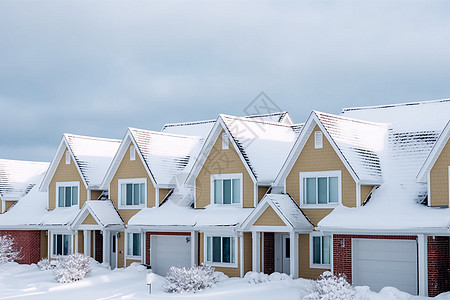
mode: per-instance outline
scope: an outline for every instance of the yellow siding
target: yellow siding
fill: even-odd
[[[78,233],[78,253],[83,253],[84,255],[84,234],[82,230],[79,230]]]
[[[95,220],[91,214],[88,214],[87,216],[82,223],[82,224],[87,225],[98,225],[98,224]]]
[[[66,149],[50,182],[48,189],[48,195],[49,201],[48,205],[50,210],[54,209],[56,206],[56,183],[60,182],[79,181],[79,196],[80,200],[79,207],[83,206],[87,199],[87,191],[82,179],[76,166],[72,158],[70,164],[65,164]]]
[[[374,187],[375,186],[361,185],[361,206],[367,198]]]
[[[222,131],[215,143],[202,168],[196,180],[196,208],[203,208],[211,203],[211,175],[214,174],[243,173],[243,207],[254,207],[254,184],[245,166],[230,141],[229,146],[229,150],[222,150]]]
[[[172,189],[159,189],[159,204],[163,204],[162,203],[164,199],[168,194],[171,190]]]
[[[314,280],[318,278],[322,273],[330,269],[322,269],[310,268],[310,257],[309,234],[300,234],[299,237],[299,277],[308,279],[312,279]]]
[[[199,236],[199,250],[198,248],[200,264],[202,264],[204,261],[204,233],[200,233]]]
[[[91,190],[91,200],[97,200],[99,198],[103,191],[99,190]]]
[[[252,235],[250,232],[246,232],[243,234],[244,242],[244,274],[245,274],[250,271],[252,271]]]
[[[268,191],[269,187],[262,186],[258,186],[258,204],[261,201],[267,191]]]
[[[136,160],[132,161],[130,159],[129,148],[128,148],[110,184],[110,193],[109,197],[113,202],[116,207],[119,208],[118,203],[119,196],[118,193],[118,180],[120,179],[147,178],[147,206],[152,208],[155,204],[155,189],[151,180],[143,164],[138,155],[136,155]],[[126,224],[132,216],[139,212],[139,209],[118,209],[120,215]]]
[[[300,203],[300,181],[299,172],[309,172],[328,171],[341,170],[341,180],[342,184],[341,188],[343,205],[350,207],[356,207],[356,184],[352,177],[336,153],[328,140],[323,136],[323,149],[315,149],[314,142],[314,133],[321,130],[317,125],[310,135],[305,145],[286,179],[286,190],[299,205]],[[304,209],[305,214],[317,225],[318,221],[331,211],[330,209],[322,209]]]
[[[266,209],[255,222],[253,225],[258,226],[286,226],[286,225],[273,209],[270,205]]]
[[[123,268],[124,266],[124,254],[125,244],[124,246],[125,240],[125,232],[120,232],[120,238],[118,235],[117,242],[117,247],[118,251],[117,256],[118,254],[117,263],[117,267],[119,268]]]
[[[333,209],[302,209],[303,213],[308,216],[308,217],[315,227],[316,226],[317,226],[319,221],[321,220],[330,213]]]
[[[126,267],[130,266],[132,263],[141,263],[141,260],[137,260],[127,259],[126,262]]]
[[[430,189],[429,206],[449,206],[449,179],[450,153],[450,140],[448,140],[446,145],[441,152],[439,156],[431,170],[430,175]]]
[[[40,258],[47,258],[49,257],[48,252],[48,240],[47,231],[41,230],[40,233]]]
[[[11,206],[17,202],[13,201],[5,201],[5,212],[8,211]]]

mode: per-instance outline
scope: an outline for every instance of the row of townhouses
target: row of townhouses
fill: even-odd
[[[449,207],[450,169],[450,99],[424,102],[344,109],[340,115],[312,111],[305,123],[295,124],[287,112],[241,117],[220,115],[214,120],[165,125],[161,132],[129,128],[122,140],[116,140],[67,134],[63,136],[51,163],[0,160],[0,196],[1,200],[0,233],[12,235],[22,250],[22,263],[35,263],[45,257],[51,258],[78,252],[110,264],[111,268],[127,266],[134,262],[146,264],[156,273],[164,275],[171,266],[189,266],[205,263],[230,276],[244,276],[248,271],[288,273],[292,276],[315,279],[325,271],[344,274],[353,285],[368,285],[375,291],[384,286],[394,286],[409,293],[432,296],[450,289],[450,211]]]

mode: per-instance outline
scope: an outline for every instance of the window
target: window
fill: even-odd
[[[70,207],[74,205],[78,205],[79,201],[79,182],[65,182],[63,183],[57,183],[57,192],[56,190],[57,195],[58,207]]]
[[[315,149],[322,149],[323,147],[323,133],[320,131],[316,131],[314,135],[315,139]]]
[[[139,233],[127,233],[127,256],[141,256],[141,234]]]
[[[62,255],[67,255],[71,254],[72,250],[72,235],[64,234],[53,234],[53,239],[52,254],[53,256]]]
[[[119,206],[124,207],[138,207],[143,206],[146,202],[146,178],[142,179],[137,179],[119,180]]]
[[[67,150],[65,154],[65,162],[66,164],[70,164],[71,161],[70,152]]]
[[[302,202],[303,205],[334,205],[340,203],[341,193],[341,171],[329,171],[327,172],[306,172],[300,173],[300,177],[301,185],[300,183]]]
[[[136,155],[136,151],[134,146],[130,146],[130,160],[133,161],[135,160]]]
[[[226,133],[223,133],[222,136],[222,149],[225,150],[229,149],[229,141],[228,137]]]
[[[331,264],[331,236],[323,235],[317,235],[311,234],[312,239],[310,240],[311,244],[311,250],[310,254],[311,260],[311,267],[329,267]]]
[[[211,175],[212,179],[211,183],[212,187],[212,203],[217,204],[238,204],[242,202],[241,200],[242,196],[241,192],[242,190],[241,186],[242,180],[242,174],[223,174],[219,175]]]
[[[236,251],[237,253],[236,246],[237,248],[236,242],[236,238],[228,236],[206,236],[206,262],[212,263],[223,264],[236,264]]]

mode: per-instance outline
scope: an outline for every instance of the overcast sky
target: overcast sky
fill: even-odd
[[[129,126],[160,131],[164,123],[216,118],[219,113],[244,115],[244,109],[261,91],[265,91],[278,107],[291,113],[295,122],[304,122],[312,109],[336,114],[344,107],[361,106],[446,98],[450,96],[450,1],[417,1],[321,1],[317,0],[305,1],[93,1],[40,1],[0,0],[0,158],[51,161],[64,132],[121,139]]]

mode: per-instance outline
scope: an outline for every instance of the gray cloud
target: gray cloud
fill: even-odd
[[[303,122],[312,109],[336,113],[343,107],[443,98],[450,96],[450,87],[447,82],[450,74],[449,40],[448,36],[450,4],[446,1],[197,1],[26,1],[2,0],[0,4],[0,150],[0,157],[36,160],[51,160],[63,132],[121,138],[128,126],[159,130],[165,122],[173,122],[214,118],[220,113],[242,115],[244,107],[263,89],[282,109],[289,110],[296,121]]]

